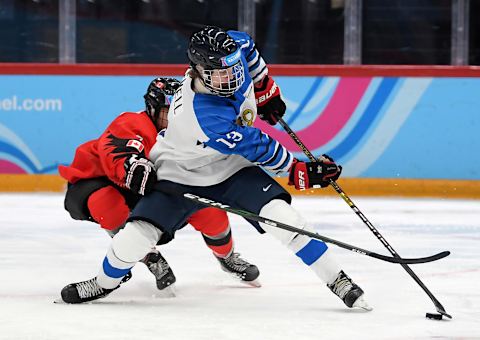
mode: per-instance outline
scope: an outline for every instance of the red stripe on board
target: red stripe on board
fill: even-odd
[[[445,66],[393,65],[365,65],[357,66],[335,65],[291,65],[273,64],[268,66],[271,74],[278,76],[344,76],[367,77],[377,76],[408,77],[480,77],[480,66]],[[158,75],[170,75],[183,76],[188,64],[66,64],[36,63],[0,63],[0,74],[45,75],[147,75],[153,76]]]
[[[270,75],[291,76],[336,76],[369,77],[379,76],[380,77],[480,77],[480,66],[440,66],[433,65],[429,66],[411,65],[365,65],[357,66],[335,65],[269,65]]]
[[[180,76],[184,75],[188,65],[184,64],[109,64],[41,64],[19,63],[0,63],[0,74],[19,75],[111,75],[116,76],[133,75],[158,76],[163,75]]]

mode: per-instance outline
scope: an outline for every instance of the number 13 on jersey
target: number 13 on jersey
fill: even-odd
[[[228,133],[227,132],[226,137],[227,139],[222,138],[216,139],[216,142],[220,142],[226,145],[228,148],[233,149],[237,144],[237,142],[239,142],[243,139],[243,135],[240,133],[236,131],[232,131]]]

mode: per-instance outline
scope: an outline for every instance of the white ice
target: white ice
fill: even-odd
[[[53,304],[65,284],[91,278],[96,274],[109,243],[109,237],[93,223],[71,220],[63,208],[63,196],[59,194],[1,194],[0,199],[0,339],[166,339],[289,339],[480,339],[480,201],[422,199],[352,198],[402,257],[424,256],[450,249],[452,255],[438,262],[410,266],[452,316],[453,320],[432,321],[425,318],[425,312],[436,312],[432,302],[402,267],[350,252],[334,246],[330,248],[346,271],[366,291],[366,299],[375,309],[369,313],[348,309],[319,280],[306,266],[268,235],[259,235],[247,222],[236,216],[231,216],[236,248],[242,255],[260,268],[262,288],[246,287],[223,272],[198,233],[188,226],[178,232],[174,241],[161,248],[177,275],[176,298],[156,290],[153,278],[144,265],[134,267],[132,280],[106,298],[90,304],[79,305]],[[343,201],[337,197],[323,198],[295,198],[294,205],[313,225],[320,234],[387,255],[387,251]]]

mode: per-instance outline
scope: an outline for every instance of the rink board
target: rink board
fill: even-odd
[[[314,154],[328,153],[344,166],[343,176],[352,181],[371,180],[371,190],[378,188],[394,193],[399,191],[384,180],[415,181],[411,187],[422,185],[437,187],[452,185],[459,190],[460,182],[475,198],[480,174],[480,153],[476,152],[480,147],[480,122],[478,89],[480,85],[480,71],[473,67],[468,68],[312,67],[289,67],[280,65],[271,67],[281,88],[288,108],[285,119]],[[142,95],[154,75],[180,75],[185,65],[155,66],[81,65],[60,67],[56,65],[25,66],[3,65],[0,69],[0,160],[0,190],[10,190],[13,181],[7,175],[57,175],[57,165],[70,163],[77,145],[99,136],[108,123],[123,111],[138,111],[143,109]],[[305,158],[288,135],[278,127],[270,127],[257,119],[256,125],[283,144],[299,158]],[[44,188],[39,183],[49,183],[46,190],[59,190],[58,180],[47,180],[43,177],[32,177],[33,186],[20,185],[16,188]],[[450,184],[437,185],[446,179]]]
[[[359,196],[382,196],[415,197],[458,198],[463,198],[480,199],[480,181],[457,180],[382,179],[360,178],[342,178],[337,182],[348,195]],[[4,174],[0,176],[0,191],[7,192],[30,192],[34,191],[47,192],[63,192],[66,188],[66,181],[57,175],[26,175]],[[292,187],[287,185],[287,178],[283,177],[277,177],[276,180],[293,195],[312,196],[327,196],[338,195],[333,188],[298,191]]]

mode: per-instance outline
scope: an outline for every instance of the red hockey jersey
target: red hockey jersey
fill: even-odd
[[[58,170],[61,176],[69,182],[74,184],[77,180],[99,177],[107,177],[113,182],[121,187],[125,187],[125,172],[124,163],[127,158],[134,154],[147,158],[151,149],[156,141],[157,130],[154,124],[145,111],[140,112],[125,112],[120,115],[112,122],[98,139],[89,141],[79,146],[76,150],[74,160],[70,166],[66,166],[60,165]]]

